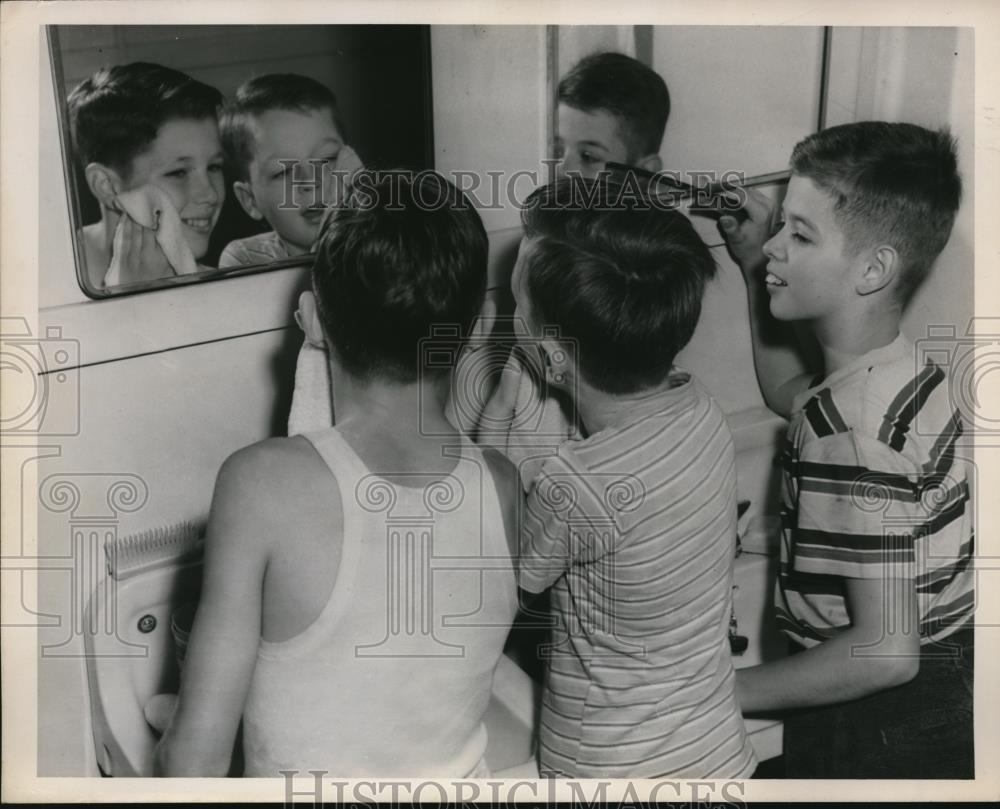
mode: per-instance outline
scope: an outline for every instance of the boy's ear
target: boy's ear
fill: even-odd
[[[315,347],[326,348],[326,339],[319,316],[318,309],[313,291],[304,291],[299,298],[299,307],[296,313],[296,319],[305,336],[306,340]]]
[[[118,210],[114,200],[117,194],[123,190],[124,184],[120,176],[114,169],[96,162],[92,162],[86,166],[84,171],[87,184],[89,189],[93,195],[103,207]]]
[[[563,343],[555,338],[545,337],[540,340],[540,347],[544,358],[546,381],[557,388],[563,388],[569,385],[574,373],[573,363],[574,359]]]
[[[248,215],[255,220],[259,220],[263,219],[263,213],[258,209],[252,189],[249,183],[242,181],[234,181],[233,186],[234,193],[241,206]]]
[[[891,283],[899,272],[900,257],[896,249],[889,245],[882,245],[873,249],[869,254],[862,272],[861,278],[855,288],[858,294],[864,296],[871,294],[883,289]]]
[[[655,174],[662,170],[662,161],[659,155],[654,153],[643,157],[637,164],[638,167]]]

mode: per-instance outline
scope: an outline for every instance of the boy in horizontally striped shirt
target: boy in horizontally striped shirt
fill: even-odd
[[[555,622],[542,702],[539,765],[544,776],[740,778],[752,774],[757,764],[734,694],[734,672],[728,640],[736,524],[734,449],[721,409],[694,378],[672,364],[674,356],[690,339],[698,320],[704,286],[716,269],[709,252],[684,215],[643,204],[615,205],[615,188],[576,178],[538,189],[524,207],[525,232],[511,282],[518,312],[533,336],[525,347],[539,349],[548,383],[571,395],[587,438],[564,442],[531,480],[521,522],[519,585],[536,593],[550,587]],[[524,362],[510,361],[492,404],[491,417],[502,410],[497,401],[512,400]]]
[[[748,282],[758,377],[771,407],[792,416],[783,460],[783,542],[776,605],[778,623],[802,652],[781,661],[741,671],[736,678],[744,711],[800,709],[785,721],[785,758],[788,777],[921,778],[969,778],[973,776],[973,516],[964,460],[956,450],[964,427],[950,395],[946,372],[934,363],[919,364],[914,347],[898,332],[903,306],[946,244],[960,200],[961,186],[952,138],[910,124],[866,122],[829,128],[798,143],[791,158],[793,172],[782,210],[784,225],[765,245],[772,211],[768,199],[751,191],[744,224],[723,217],[719,225]],[[766,287],[771,315],[778,321],[807,320],[822,352],[825,376],[800,375],[766,333],[776,325],[758,318]]]

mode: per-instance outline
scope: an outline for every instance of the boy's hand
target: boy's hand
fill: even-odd
[[[327,204],[332,207],[340,207],[346,202],[358,172],[364,169],[362,161],[353,148],[345,144],[341,149],[333,166],[334,177],[336,182],[332,191],[333,199],[327,200]]]
[[[156,240],[156,230],[142,226],[124,213],[115,232],[112,248],[112,268],[117,263],[117,271],[112,278],[108,278],[107,285],[113,286],[134,284],[173,276],[175,272]]]
[[[763,245],[775,232],[776,207],[768,197],[755,189],[744,189],[747,195],[743,210],[748,214],[744,221],[739,221],[734,217],[725,215],[719,218],[718,227],[732,257],[739,267],[748,283],[752,281],[754,274],[767,262],[762,250]]]
[[[488,293],[470,333],[469,339],[459,356],[454,369],[452,386],[445,410],[447,418],[451,424],[469,436],[474,437],[485,404],[492,391],[484,387],[490,379],[489,368],[482,365],[491,361],[491,352],[482,352],[481,349],[489,347],[498,312],[496,302]]]
[[[496,387],[485,407],[480,421],[478,442],[483,445],[496,447],[505,453],[508,434],[515,415],[515,408],[523,367],[518,355],[518,349],[514,348],[509,354]]]

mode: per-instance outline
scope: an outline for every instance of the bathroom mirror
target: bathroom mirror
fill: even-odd
[[[206,155],[211,189],[193,214],[189,205],[174,222],[173,235],[182,234],[190,249],[159,249],[150,229],[125,231],[112,224],[101,227],[102,211],[80,155],[75,154],[66,100],[77,86],[100,68],[142,62],[170,67],[220,91],[228,99],[250,77],[275,73],[299,74],[318,81],[336,95],[342,139],[368,168],[433,168],[429,26],[421,25],[147,25],[61,25],[46,27],[56,90],[69,205],[76,238],[76,272],[82,289],[89,297],[100,298],[304,264],[311,256],[297,255],[249,263],[218,261],[228,243],[272,230],[265,221],[252,218],[234,195],[232,166],[220,164],[217,154]],[[140,219],[144,211],[162,217],[163,198],[113,198]]]

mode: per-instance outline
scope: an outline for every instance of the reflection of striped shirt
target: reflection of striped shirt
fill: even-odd
[[[537,593],[552,584],[553,639],[543,698],[540,732],[540,768],[543,773],[580,777],[655,777],[732,778],[748,776],[757,765],[734,694],[734,673],[727,633],[731,604],[736,519],[734,454],[731,437],[720,409],[697,382],[677,372],[675,386],[630,409],[623,419],[586,439],[565,442],[556,456],[547,458],[529,490],[523,516],[519,580],[522,587]]]
[[[230,242],[223,251],[219,261],[220,268],[269,263],[276,260],[286,258],[292,255],[287,245],[275,231],[270,231]]]
[[[970,622],[974,605],[972,558],[973,528],[966,460],[956,456],[956,445],[962,434],[962,422],[951,401],[947,374],[936,364],[917,365],[915,347],[901,336],[891,344],[864,355],[807,390],[796,400],[784,454],[782,572],[776,591],[777,622],[790,637],[805,646],[816,645],[850,625],[842,577],[913,579],[916,587],[922,644],[943,638]]]

